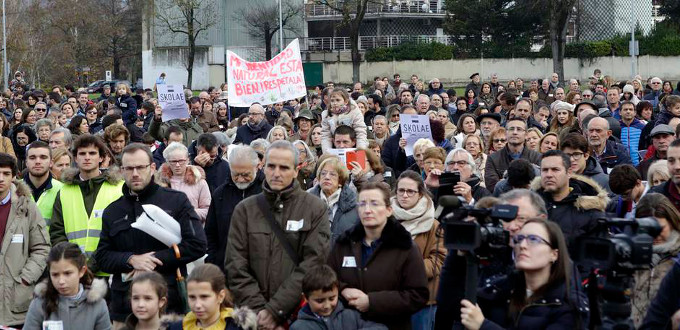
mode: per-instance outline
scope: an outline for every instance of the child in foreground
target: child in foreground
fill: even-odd
[[[165,279],[158,273],[154,271],[138,273],[132,281],[130,288],[130,298],[132,314],[127,317],[123,330],[150,329],[166,329],[170,322],[176,320],[176,316],[173,320],[172,315],[162,316],[167,305],[168,297],[168,288]]]
[[[337,277],[334,271],[328,265],[321,265],[312,268],[305,275],[303,279],[302,286],[303,293],[307,303],[298,313],[298,318],[292,325],[290,330],[321,329],[336,330],[353,329],[380,330],[388,328],[384,325],[368,321],[362,320],[359,312],[352,309],[345,309],[342,302],[338,301],[339,290]]]
[[[195,268],[187,278],[187,296],[191,312],[186,315],[181,322],[173,323],[168,329],[173,330],[218,330],[257,329],[257,318],[254,312],[247,308],[230,308],[231,304],[225,284],[226,280],[224,275],[218,267],[212,264],[204,264]]]
[[[110,330],[111,326],[107,305],[104,299],[107,291],[107,285],[104,280],[95,279],[87,267],[85,256],[76,244],[68,242],[62,242],[55,245],[50,251],[47,262],[49,279],[35,286],[36,298],[31,302],[23,329],[79,329]]]

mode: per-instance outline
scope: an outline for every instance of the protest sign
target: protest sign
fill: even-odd
[[[418,139],[424,138],[432,140],[429,116],[425,115],[414,115],[400,114],[400,125],[402,138],[406,139],[407,143],[405,150],[407,156],[413,156],[413,146]]]
[[[250,62],[243,59],[231,51],[227,51],[227,73],[229,100],[229,106],[247,107],[256,102],[265,105],[286,101],[294,98],[306,96],[306,89],[298,39],[295,39],[280,53],[267,62]]]
[[[183,87],[182,85],[157,85],[158,93],[158,98],[159,104],[163,110],[162,115],[162,120],[165,122],[174,119],[189,118],[189,110],[185,98]]]

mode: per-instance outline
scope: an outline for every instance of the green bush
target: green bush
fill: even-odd
[[[399,61],[408,60],[447,60],[452,58],[454,50],[454,47],[437,42],[425,43],[413,43],[407,42],[395,47],[384,47],[367,50],[365,54],[365,59],[370,62],[385,61],[390,61],[395,60]]]

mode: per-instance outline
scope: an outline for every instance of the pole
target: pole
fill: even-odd
[[[3,83],[4,83],[3,87],[5,90],[8,89],[8,72],[6,42],[7,37],[6,34],[6,13],[5,15],[6,9],[5,4],[5,0],[2,0],[2,14],[3,36]]]
[[[634,0],[630,0],[631,12],[631,39],[630,44],[631,68],[631,78],[635,77],[636,75],[636,59],[635,54],[636,50],[635,43],[635,28],[634,5]]]
[[[283,37],[282,9],[282,1],[284,0],[279,0],[279,34],[280,48],[279,52],[282,52],[284,48]]]

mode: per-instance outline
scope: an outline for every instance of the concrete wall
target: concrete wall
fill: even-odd
[[[437,77],[445,83],[464,84],[469,82],[470,73],[479,72],[485,81],[493,73],[498,73],[500,81],[505,81],[520,77],[525,79],[547,77],[552,73],[552,59],[537,59],[518,58],[514,59],[478,59],[430,61],[361,62],[361,81],[366,82],[377,76],[387,76],[391,78],[393,74],[399,73],[404,81],[408,81],[411,74],[416,74],[422,79],[427,80]],[[630,57],[600,57],[592,60],[566,59],[564,63],[565,79],[575,78],[586,84],[588,79],[596,68],[601,69],[604,75],[612,75],[616,80],[631,79],[631,66]],[[679,57],[639,56],[637,63],[637,73],[644,78],[651,76],[657,76],[670,80],[680,80],[680,74]],[[352,83],[352,62],[328,62],[323,65],[323,81],[333,81],[337,83]],[[337,53],[333,53],[330,57],[337,61]]]
[[[188,76],[187,71],[183,64],[185,53],[189,49],[183,48],[155,48],[152,50],[146,50],[142,51],[143,82],[144,88],[152,88],[161,72],[166,72],[166,84],[179,84],[186,85]],[[207,49],[196,49],[193,70],[191,89],[207,89],[211,83]],[[224,73],[222,73],[222,80],[224,77]]]

